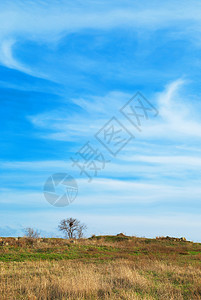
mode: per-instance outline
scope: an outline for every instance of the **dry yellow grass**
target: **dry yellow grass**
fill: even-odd
[[[120,259],[112,262],[96,263],[91,262],[65,261],[12,262],[8,263],[0,263],[1,272],[0,281],[0,287],[1,299],[73,299],[126,299],[124,300],[134,299],[201,299],[201,271],[192,266],[177,266],[157,260],[153,261],[141,260],[132,261]],[[183,292],[186,288],[186,293]]]
[[[167,299],[188,300],[201,299],[201,245],[188,242],[176,242],[160,240],[130,237],[123,238],[109,236],[91,239],[79,240],[74,243],[61,239],[45,239],[33,240],[22,238],[18,240],[10,238],[4,238],[0,250],[0,300],[20,299],[43,300],[67,299],[71,300],[88,299],[156,299],[163,300]]]

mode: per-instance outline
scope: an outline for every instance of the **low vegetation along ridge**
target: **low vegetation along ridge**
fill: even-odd
[[[184,239],[166,238],[149,239],[125,236],[121,234],[116,236],[94,236],[88,239],[37,238],[0,238],[0,289],[1,299],[126,299],[201,299],[201,244],[189,242]]]

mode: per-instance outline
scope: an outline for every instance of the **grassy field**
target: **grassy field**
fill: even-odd
[[[0,243],[0,299],[7,299],[126,299],[201,299],[201,244],[188,242],[119,236],[105,236],[71,242],[63,239],[55,239],[1,238]]]

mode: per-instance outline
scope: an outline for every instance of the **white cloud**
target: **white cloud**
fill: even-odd
[[[136,2],[117,2],[114,6],[112,1],[96,2],[87,1],[81,5],[79,1],[72,3],[68,1],[40,2],[20,1],[12,2],[5,1],[0,4],[0,47],[3,51],[5,55],[1,55],[1,63],[25,72],[30,71],[29,68],[18,62],[11,54],[11,40],[17,41],[23,39],[48,43],[56,43],[66,34],[86,29],[97,29],[130,28],[137,31],[142,30],[156,30],[177,25],[177,35],[188,35],[188,40],[197,39],[200,30],[201,20],[200,22],[201,5],[196,1],[183,1],[181,14],[181,4],[171,0],[167,3],[163,3],[159,1],[153,2],[144,1],[140,4]]]
[[[8,161],[0,161],[0,167],[3,169],[10,169],[15,170],[20,169],[25,171],[26,170],[32,171],[41,169],[46,170],[58,168],[58,169],[62,169],[66,168],[67,163],[66,161],[58,160],[52,161],[54,160],[48,161],[48,160],[46,161],[12,161],[14,162]]]
[[[29,74],[33,73],[25,66],[18,61],[13,57],[13,47],[15,44],[15,40],[13,39],[10,39],[2,41],[0,52],[0,63],[1,63],[7,67],[9,68],[18,70],[28,74]]]
[[[193,107],[189,100],[184,95],[180,96],[180,91],[186,82],[183,80],[176,80],[167,86],[163,92],[158,95],[157,103],[158,101],[159,118],[155,120],[150,124],[146,124],[142,135],[147,137],[147,136],[159,138],[177,140],[177,139],[186,141],[185,140],[191,137],[200,139],[201,135],[201,119],[197,120],[197,116],[196,107]]]
[[[119,205],[129,205],[133,206],[141,204],[150,204],[179,203],[189,203],[189,198],[193,203],[199,201],[201,192],[201,188],[196,181],[190,180],[186,183],[181,181],[178,185],[178,182],[164,182],[161,180],[148,180],[144,179],[138,181],[130,179],[124,180],[108,178],[94,178],[92,182],[88,183],[86,179],[81,179],[74,177],[76,178],[79,190],[78,196],[73,204],[73,208],[80,209],[80,207],[95,207],[100,205],[104,207]],[[23,184],[17,184],[12,188],[10,183],[8,188],[1,189],[1,204],[10,205],[12,204],[17,205],[23,205],[23,208],[27,207],[38,208],[49,208],[43,194],[43,186],[46,180],[52,173],[44,173],[39,176],[23,174],[25,176],[19,176],[19,180],[23,182]],[[10,179],[16,183],[18,182],[14,177],[10,175]],[[26,186],[27,189],[21,190],[22,186]]]
[[[40,71],[33,70],[33,68],[28,67],[23,63],[18,60],[20,59],[15,58],[13,52],[14,54],[14,49],[17,42],[18,41],[13,38],[7,38],[9,39],[4,39],[1,41],[0,39],[0,64],[5,66],[11,69],[14,69],[35,77],[46,79],[49,77],[43,73],[39,72]]]
[[[201,135],[201,120],[197,117],[196,107],[194,107],[189,103],[188,98],[180,95],[183,87],[187,82],[179,79],[167,85],[163,92],[155,94],[152,100],[157,107],[159,114],[155,119],[151,119],[143,123],[142,132],[140,135],[136,132],[135,128],[120,115],[118,114],[118,110],[133,96],[130,94],[114,91],[109,93],[103,97],[98,97],[96,96],[83,99],[72,99],[71,101],[83,108],[83,113],[77,114],[75,113],[69,114],[67,106],[66,109],[66,113],[64,108],[56,111],[51,111],[41,114],[27,117],[37,127],[53,129],[51,133],[40,136],[44,138],[67,141],[85,139],[89,139],[114,115],[118,115],[118,118],[124,123],[129,130],[135,134],[140,141],[146,140],[153,141],[158,139],[176,141],[185,143],[188,138],[195,138],[200,139]]]
[[[196,1],[183,1],[182,10],[182,14],[180,13],[181,9],[181,5],[171,1],[167,3],[162,3],[159,1],[152,3],[144,0],[141,4],[134,2],[117,2],[115,7],[112,1],[98,2],[92,4],[91,1],[86,1],[84,5],[80,5],[80,2],[74,2],[73,4],[68,1],[50,2],[49,3],[16,1],[16,3],[5,3],[1,4],[1,21],[4,25],[3,29],[5,33],[18,32],[22,34],[31,34],[31,38],[40,38],[53,39],[64,31],[68,32],[77,31],[86,28],[113,28],[119,26],[126,26],[138,28],[140,27],[152,29],[159,28],[166,26],[172,26],[173,22],[191,21],[200,23],[200,17],[201,5]]]
[[[66,102],[66,109],[64,108],[52,111],[50,111],[40,114],[26,117],[31,121],[34,126],[44,129],[48,128],[52,130],[53,132],[46,133],[41,135],[42,138],[49,139],[65,141],[74,141],[82,139],[87,139],[92,137],[108,119],[110,119],[118,110],[132,95],[131,94],[115,91],[113,91],[102,97],[98,96],[89,96],[85,98],[70,99],[70,102],[75,104],[82,108],[83,112],[78,113],[75,111],[70,113],[68,109],[69,99]]]
[[[158,164],[167,165],[171,164],[172,165],[180,165],[184,167],[188,166],[200,168],[201,166],[201,157],[189,156],[173,156],[175,155],[169,156],[142,156],[136,155],[134,156],[130,156],[128,157],[122,156],[122,158],[124,161],[135,162],[141,162]]]

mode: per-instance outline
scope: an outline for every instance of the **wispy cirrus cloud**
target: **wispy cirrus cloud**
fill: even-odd
[[[5,66],[9,68],[17,70],[25,73],[30,74],[32,73],[30,69],[25,66],[15,59],[13,55],[13,48],[15,44],[16,41],[13,39],[2,40],[0,51],[0,62]]]
[[[20,40],[34,41],[39,43],[50,44],[56,46],[62,38],[71,33],[79,32],[85,30],[113,30],[114,28],[131,29],[138,33],[140,31],[155,31],[177,26],[177,30],[174,34],[175,38],[179,36],[184,38],[187,36],[189,41],[195,41],[199,46],[200,20],[201,5],[196,1],[190,2],[183,0],[182,7],[182,14],[180,13],[181,9],[181,4],[174,1],[166,3],[156,2],[157,4],[146,1],[146,5],[135,2],[127,2],[117,1],[115,8],[112,1],[102,2],[93,2],[93,7],[91,1],[86,1],[84,5],[80,5],[76,0],[73,4],[68,1],[54,2],[53,1],[47,2],[43,1],[29,2],[19,0],[14,3],[7,1],[0,4],[0,46],[2,50],[0,54],[0,58],[1,64],[8,66],[29,74],[32,71],[34,75],[33,66],[31,68],[17,58],[14,53],[14,41],[16,46]]]
[[[179,138],[179,140],[184,140],[188,137],[189,138],[201,138],[201,122],[200,118],[197,113],[195,105],[193,107],[192,98],[189,102],[188,96],[181,92],[183,88],[186,84],[186,81],[179,79],[167,85],[164,91],[158,94],[157,100],[158,104],[158,109],[160,113],[159,119],[150,126],[146,124],[145,135],[154,135],[161,138],[163,137],[169,139],[175,140]],[[198,108],[201,103],[197,103]]]
[[[91,97],[84,99],[73,99],[70,101],[81,107],[82,111],[78,114],[74,112],[70,114],[67,107],[65,112],[65,106],[58,110],[50,111],[37,115],[28,116],[28,118],[34,126],[43,129],[48,128],[54,132],[45,135],[40,137],[66,141],[80,139],[80,137],[89,138],[109,119],[114,115],[118,115],[118,112],[121,107],[133,95],[121,92],[112,92],[102,97]],[[201,122],[195,108],[188,100],[188,95],[184,97],[183,93],[180,94],[183,88],[186,84],[186,81],[179,79],[167,85],[163,91],[154,95],[151,100],[157,108],[159,112],[159,116],[146,122],[143,127],[142,138],[149,138],[149,140],[159,139],[160,138],[164,140],[169,139],[177,141],[177,139],[185,141],[187,137],[197,138],[201,138]],[[129,124],[127,124],[127,128],[131,131],[135,129]],[[124,123],[125,121],[122,116],[119,116]]]
[[[4,33],[20,32],[26,34],[32,34],[31,38],[37,38],[37,34],[41,37],[48,39],[54,39],[55,34],[59,34],[65,31],[75,31],[86,28],[109,28],[117,26],[126,26],[138,28],[141,27],[152,29],[161,28],[161,26],[171,26],[174,22],[178,23],[184,21],[192,21],[192,25],[200,24],[200,15],[201,5],[196,1],[192,1],[191,4],[187,1],[183,1],[182,9],[182,14],[179,14],[181,7],[180,3],[176,4],[172,1],[163,4],[158,1],[154,4],[146,1],[140,4],[134,1],[134,3],[117,1],[115,8],[112,1],[102,2],[104,3],[97,2],[92,6],[92,1],[86,1],[84,5],[78,5],[79,2],[70,3],[69,1],[64,1],[56,2],[50,1],[50,3],[38,1],[30,3],[19,0],[14,3],[5,2],[1,4],[1,19],[4,24]],[[53,33],[49,37],[48,36],[49,33]],[[144,8],[146,2],[146,11]],[[13,20],[9,23],[7,20]],[[48,15],[46,12],[48,7]]]

